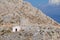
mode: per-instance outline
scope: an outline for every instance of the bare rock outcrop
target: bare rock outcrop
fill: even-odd
[[[31,5],[30,3],[22,0],[0,0],[0,40],[60,40],[60,27],[59,23],[58,23],[48,16],[47,16],[40,10],[39,10]],[[12,27],[14,26],[18,26],[16,25],[20,26],[21,29],[18,33],[16,29],[16,32],[12,32]]]

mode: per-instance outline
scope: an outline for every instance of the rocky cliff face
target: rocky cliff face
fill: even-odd
[[[39,10],[31,5],[31,4],[25,1],[21,0],[0,0],[0,40],[60,40],[60,28],[59,27],[60,25],[55,21],[51,18],[47,16],[40,10]],[[22,28],[19,32],[14,32],[16,33],[10,32],[13,30],[11,29],[14,25],[15,26],[18,25]]]
[[[27,24],[29,23],[31,23],[31,24],[38,24],[41,25],[41,24],[57,24],[55,21],[41,12],[41,11],[31,5],[31,4],[22,0],[19,0],[17,1],[17,0],[3,0],[4,1],[0,0],[0,24],[6,24],[7,23],[17,24],[18,23],[18,24],[23,24],[21,23],[21,20],[26,21],[27,19],[28,23]],[[24,20],[23,20],[24,19]],[[26,20],[25,19],[26,19]],[[23,23],[24,23],[24,22]],[[26,23],[25,24],[26,24]]]

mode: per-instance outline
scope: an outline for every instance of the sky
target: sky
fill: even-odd
[[[52,18],[59,23],[60,23],[60,0],[24,0],[30,2],[33,6],[39,9],[48,16]]]

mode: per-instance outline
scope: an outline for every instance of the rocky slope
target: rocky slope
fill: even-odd
[[[58,23],[51,18],[47,16],[40,10],[39,10],[31,5],[31,4],[27,2],[22,0],[17,0],[19,1],[15,0],[0,0],[0,40],[60,40],[60,27],[59,23]],[[18,25],[22,28],[19,32],[14,32],[13,34],[12,30],[12,27]]]

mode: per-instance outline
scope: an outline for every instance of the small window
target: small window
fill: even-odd
[[[15,30],[17,33],[17,28]]]

